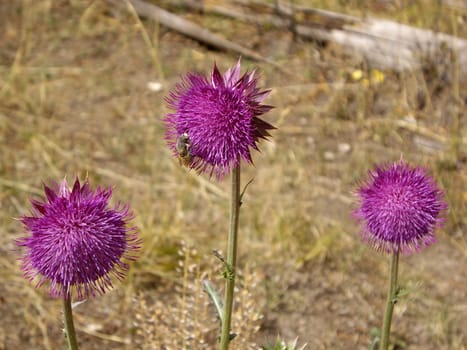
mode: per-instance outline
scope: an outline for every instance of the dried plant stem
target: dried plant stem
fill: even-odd
[[[72,311],[71,300],[71,296],[70,298],[69,296],[64,298],[64,307],[65,325],[66,339],[67,337],[68,346],[69,350],[78,350],[74,325]]]
[[[380,350],[388,350],[390,329],[394,306],[397,301],[397,281],[398,269],[399,251],[392,253],[391,259],[391,263],[389,283],[388,293],[387,298],[381,335]]]
[[[231,210],[230,215],[230,225],[227,249],[227,263],[225,276],[226,280],[226,284],[224,302],[224,315],[222,321],[222,325],[220,345],[220,350],[227,350],[230,342],[230,328],[234,295],[235,276],[235,272],[237,249],[237,239],[240,204],[240,164],[234,167],[232,174]]]

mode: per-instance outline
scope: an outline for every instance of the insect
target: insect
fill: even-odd
[[[179,159],[180,164],[188,167],[192,159],[191,151],[190,150],[191,142],[188,133],[184,132],[177,139],[176,144],[175,146],[178,153]]]

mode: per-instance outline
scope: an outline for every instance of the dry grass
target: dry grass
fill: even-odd
[[[190,298],[199,296],[200,271],[216,273],[215,259],[206,257],[212,249],[224,249],[228,208],[228,181],[217,182],[181,169],[164,144],[161,117],[167,112],[163,97],[186,70],[207,72],[215,59],[223,70],[238,58],[211,50],[150,22],[142,22],[130,12],[110,8],[101,1],[49,1],[17,0],[0,3],[0,136],[1,275],[0,294],[0,349],[38,348],[57,349],[63,347],[59,304],[21,278],[13,240],[24,235],[17,217],[29,213],[29,198],[41,194],[41,181],[88,176],[92,185],[113,185],[116,198],[132,204],[144,244],[140,259],[134,264],[125,283],[108,295],[85,303],[76,310],[77,326],[82,349],[134,349],[139,333],[154,329],[158,342],[170,339],[173,350],[185,335],[189,315],[202,322],[203,337],[216,337],[215,321],[204,301],[188,302],[179,288],[194,288]],[[249,44],[288,68],[292,76],[278,73],[271,66],[259,65],[264,86],[274,89],[268,102],[278,107],[265,118],[278,127],[271,142],[262,143],[262,152],[255,155],[255,167],[244,167],[242,182],[255,178],[247,191],[241,213],[240,264],[245,273],[254,265],[254,270],[245,275],[252,324],[257,321],[257,312],[265,315],[256,334],[252,325],[244,342],[263,344],[273,342],[279,333],[286,339],[298,338],[311,349],[364,349],[370,343],[370,328],[379,326],[385,294],[386,260],[359,243],[358,230],[350,216],[356,182],[376,163],[398,159],[402,152],[408,161],[428,166],[446,192],[451,211],[444,229],[438,234],[439,243],[421,254],[403,259],[401,266],[401,280],[404,285],[417,286],[396,308],[393,338],[405,349],[465,349],[467,246],[465,240],[467,210],[466,173],[466,86],[454,64],[427,65],[422,71],[399,74],[384,71],[384,81],[372,80],[372,68],[332,46],[323,47],[309,42],[294,42],[289,34],[254,28],[215,17],[211,18],[193,14],[189,17],[220,30],[237,41]],[[466,14],[452,10],[435,24],[436,1],[394,2],[394,9],[382,13],[372,5],[362,7],[358,1],[344,7],[333,0],[326,5],[355,14],[369,12],[456,34],[465,28]],[[180,276],[180,241],[199,251],[194,269]],[[162,317],[167,321],[165,326],[134,327]],[[149,81],[162,83],[163,91],[154,92],[146,88]],[[360,70],[363,77],[355,79],[355,71]]]
[[[181,285],[162,293],[163,298],[156,297],[152,291],[145,291],[135,298],[135,335],[132,344],[141,349],[159,349],[163,350],[176,349],[188,349],[199,350],[215,348],[218,341],[219,331],[219,325],[213,305],[203,287],[203,281],[209,281],[214,285],[223,285],[220,270],[212,267],[217,265],[213,258],[201,258],[195,249],[188,247],[182,242],[179,254],[181,259],[179,268],[177,269],[178,275],[182,281]],[[237,308],[234,313],[232,323],[232,329],[237,335],[236,341],[232,345],[232,349],[245,350],[253,350],[259,348],[255,343],[255,336],[258,331],[261,318],[260,311],[263,298],[261,290],[257,288],[260,281],[255,273],[248,269],[244,271],[239,271],[236,299]],[[212,263],[211,268],[202,268],[208,261]]]

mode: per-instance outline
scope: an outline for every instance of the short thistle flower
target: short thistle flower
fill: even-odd
[[[112,193],[111,189],[98,188],[92,192],[87,181],[82,186],[77,178],[71,190],[64,179],[60,185],[55,184],[54,189],[43,186],[47,200],[43,202],[32,200],[33,209],[32,216],[24,216],[20,219],[31,236],[16,241],[18,245],[27,248],[22,258],[22,268],[25,275],[30,281],[37,280],[37,287],[50,280],[50,294],[54,297],[71,298],[75,292],[78,300],[104,293],[112,287],[112,275],[119,279],[123,278],[129,266],[120,259],[135,260],[134,253],[140,249],[136,229],[127,225],[132,216],[128,206],[117,204],[113,209],[107,206]]]
[[[257,86],[257,79],[254,71],[247,72],[240,77],[240,59],[235,66],[229,69],[222,75],[215,64],[210,79],[190,72],[175,88],[166,99],[169,107],[175,112],[167,115],[164,121],[167,125],[166,140],[176,156],[182,156],[184,164],[201,172],[215,173],[220,178],[230,171],[242,158],[250,164],[252,161],[250,148],[258,150],[257,143],[261,137],[265,139],[271,135],[267,131],[275,127],[257,117],[270,110],[272,106],[260,104],[271,91],[267,90],[261,91]]]
[[[357,190],[361,201],[360,206],[354,213],[357,218],[365,222],[361,235],[364,240],[370,243],[374,248],[388,253],[417,251],[423,246],[427,246],[435,242],[434,231],[445,219],[439,214],[447,208],[443,193],[437,186],[434,180],[428,175],[426,170],[418,167],[413,168],[402,160],[389,166],[377,167],[370,175],[370,179]]]

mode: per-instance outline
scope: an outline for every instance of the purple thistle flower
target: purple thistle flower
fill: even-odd
[[[444,200],[444,193],[437,186],[434,180],[428,175],[426,170],[418,167],[413,168],[401,160],[387,167],[377,167],[370,175],[369,181],[361,186],[358,190],[360,201],[360,207],[353,213],[358,219],[365,222],[361,232],[362,238],[376,249],[387,253],[398,252],[410,252],[417,251],[423,246],[428,246],[436,241],[434,234],[435,228],[445,220],[439,214],[448,207]]]
[[[265,139],[271,135],[267,132],[275,127],[257,117],[269,111],[272,107],[260,103],[269,95],[269,90],[261,91],[257,86],[257,79],[254,71],[248,72],[240,77],[240,59],[235,66],[229,69],[222,76],[215,64],[210,79],[197,74],[190,73],[172,90],[166,100],[170,109],[174,109],[174,113],[168,114],[164,120],[167,126],[166,139],[175,156],[182,156],[184,164],[201,172],[216,173],[217,177],[221,178],[240,162],[241,158],[252,164],[250,148],[258,150],[257,143],[261,137]]]
[[[135,227],[127,227],[128,222],[133,218],[128,206],[118,204],[113,208],[108,208],[108,203],[112,193],[111,189],[96,188],[95,192],[91,190],[87,181],[82,185],[77,178],[71,191],[65,179],[59,186],[55,183],[54,190],[44,185],[47,200],[43,202],[32,200],[33,209],[32,216],[24,216],[20,219],[31,236],[17,240],[17,245],[26,248],[26,252],[21,259],[23,272],[30,281],[37,280],[37,287],[50,280],[50,295],[54,297],[70,298],[75,291],[78,300],[105,293],[112,285],[111,275],[122,280],[129,266],[120,259],[136,260],[134,254],[140,247]]]

